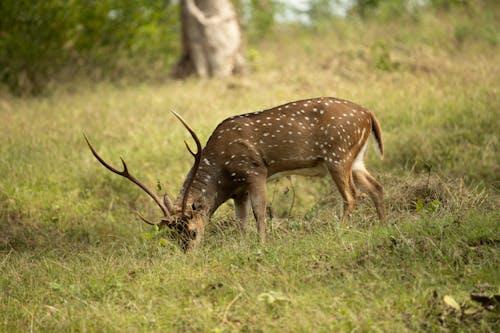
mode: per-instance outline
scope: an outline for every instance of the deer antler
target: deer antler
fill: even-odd
[[[107,163],[99,156],[94,148],[91,144],[86,134],[83,133],[85,139],[92,153],[99,162],[105,167],[112,172],[128,179],[137,185],[149,195],[156,203],[162,211],[165,217],[170,217],[171,211],[168,207],[168,205],[164,204],[157,195],[144,184],[128,172],[127,166],[123,158],[120,158],[122,162],[123,167],[122,171],[116,169]],[[141,219],[146,223],[151,225],[155,225],[157,224],[147,220],[142,215],[138,214]],[[165,203],[170,202],[170,199],[164,198]]]
[[[185,144],[188,150],[195,159],[192,171],[189,175],[186,181],[186,186],[184,192],[182,203],[182,215],[184,215],[187,201],[190,188],[193,182],[200,164],[201,160],[201,155],[202,147],[200,141],[195,133],[186,122],[178,113],[173,110],[171,110],[174,116],[179,119],[179,120],[190,133],[196,143],[197,149],[196,153],[192,151],[186,141]]]

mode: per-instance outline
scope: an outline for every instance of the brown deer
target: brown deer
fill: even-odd
[[[166,226],[176,230],[181,247],[185,250],[196,247],[202,239],[206,223],[220,205],[230,199],[234,199],[236,216],[241,222],[241,229],[245,229],[251,207],[257,223],[257,228],[260,239],[265,241],[266,181],[285,175],[296,174],[311,176],[323,176],[329,173],[343,198],[343,224],[347,221],[354,207],[357,196],[356,185],[369,195],[375,206],[380,220],[385,220],[385,210],[383,200],[383,188],[365,168],[364,159],[370,133],[374,134],[381,157],[383,157],[383,145],[380,125],[373,113],[361,106],[342,99],[323,97],[292,102],[266,110],[231,117],[221,122],[214,131],[203,149],[197,135],[178,114],[172,111],[190,133],[198,148],[194,153],[185,141],[186,147],[194,157],[194,165],[188,173],[177,199],[173,203],[166,194],[162,201],[154,192],[128,172],[127,166],[122,158],[123,171],[119,171],[108,164],[101,158],[85,136],[87,142],[93,154],[107,169],[128,179],[144,190],[162,210],[163,216],[157,224],[140,216],[143,221],[151,225]]]

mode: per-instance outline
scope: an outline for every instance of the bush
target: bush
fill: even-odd
[[[63,0],[4,0],[0,4],[0,80],[11,90],[17,93],[37,93],[43,90],[47,80],[61,73],[62,69],[72,68],[72,73],[78,68],[108,75],[120,68],[119,56],[140,59],[144,62],[158,61],[165,63],[174,58],[177,52],[176,46],[178,42],[178,8],[163,0],[150,0],[138,2],[131,0],[104,0],[100,1],[80,0],[67,1]]]

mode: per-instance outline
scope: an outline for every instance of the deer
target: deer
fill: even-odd
[[[355,207],[356,200],[368,194],[382,223],[386,217],[383,186],[367,171],[364,162],[369,137],[372,133],[382,160],[384,152],[381,127],[374,113],[362,106],[343,99],[331,97],[320,97],[291,102],[265,110],[233,116],[224,120],[216,127],[203,148],[195,132],[177,112],[170,110],[187,130],[196,144],[195,152],[184,140],[187,149],[194,158],[194,162],[186,177],[175,202],[166,193],[162,199],[152,190],[130,173],[122,157],[123,170],[118,170],[103,160],[84,133],[85,139],[94,157],[106,168],[112,172],[128,179],[148,194],[159,207],[163,215],[158,222],[151,221],[139,214],[140,219],[150,225],[173,230],[180,245],[184,252],[197,248],[202,240],[206,224],[219,206],[230,199],[234,201],[235,214],[240,223],[240,228],[244,233],[251,210],[255,219],[259,238],[264,243],[266,236],[266,183],[271,180],[290,175],[300,175],[322,177],[329,174],[341,195],[343,202],[342,225],[347,223]]]

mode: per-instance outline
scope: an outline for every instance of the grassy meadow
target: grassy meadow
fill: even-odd
[[[417,331],[466,332],[495,332],[500,326],[499,304],[484,307],[471,299],[471,293],[489,296],[500,293],[500,163],[499,156],[500,100],[500,29],[494,13],[483,11],[470,15],[458,11],[385,22],[339,21],[309,29],[277,28],[274,34],[246,48],[251,70],[243,76],[226,79],[151,82],[145,83],[84,81],[57,85],[44,96],[19,98],[3,92],[0,97],[0,332],[232,332],[413,332]],[[268,200],[274,215],[267,225],[268,242],[259,244],[253,222],[245,236],[239,233],[230,201],[220,208],[208,226],[202,249],[185,255],[165,234],[137,221],[135,210],[153,218],[160,212],[151,200],[132,184],[102,168],[91,155],[81,135],[84,130],[105,160],[117,166],[122,155],[134,175],[159,190],[175,197],[193,160],[182,143],[191,137],[168,110],[177,110],[205,142],[218,122],[231,115],[264,109],[289,101],[318,96],[334,96],[351,100],[372,109],[381,123],[386,152],[382,162],[371,145],[366,166],[385,187],[388,222],[380,225],[370,201],[360,201],[348,228],[340,225],[341,200],[330,179],[287,178],[268,184]]]

